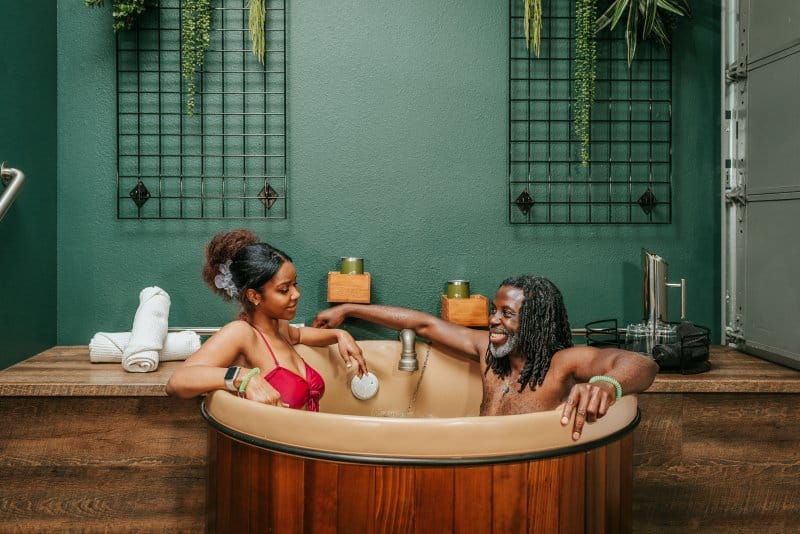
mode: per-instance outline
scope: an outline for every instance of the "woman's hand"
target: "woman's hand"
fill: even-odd
[[[260,374],[255,374],[248,382],[244,394],[245,398],[265,404],[269,404],[275,406],[288,407],[290,406],[282,401],[280,393],[265,380]],[[245,372],[244,368],[240,373]]]
[[[329,308],[318,313],[314,319],[311,326],[315,328],[335,328],[342,324],[342,322],[347,318],[343,305],[340,305]]]
[[[357,344],[352,336],[345,330],[338,330],[337,336],[339,352],[347,367],[350,368],[354,359],[358,365],[358,376],[360,377],[368,372],[367,366],[362,354],[360,347]]]
[[[572,418],[573,410],[575,414],[572,437],[575,442],[580,438],[585,422],[592,423],[604,416],[607,412],[609,407],[615,402],[616,392],[613,385],[606,382],[595,382],[594,384],[582,383],[574,384],[563,407],[561,423],[565,427]]]

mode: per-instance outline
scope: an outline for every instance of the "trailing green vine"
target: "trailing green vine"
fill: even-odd
[[[117,32],[131,29],[140,15],[145,11],[147,7],[154,7],[158,5],[157,0],[112,0],[112,6],[113,30]],[[90,7],[99,7],[104,4],[104,0],[84,0],[86,5]]]
[[[263,64],[265,60],[266,46],[265,32],[266,14],[266,9],[265,0],[251,0],[249,14],[249,27],[252,45],[252,52],[259,60]]]
[[[589,160],[590,126],[591,108],[595,100],[596,58],[595,22],[597,17],[597,0],[576,0],[576,41],[575,64],[575,96],[574,127],[575,133],[581,143],[580,153],[582,166],[587,167]]]
[[[194,115],[197,84],[197,77],[203,66],[205,54],[209,47],[212,13],[211,0],[183,0],[181,15],[181,50],[182,56],[181,73],[187,87],[187,113],[190,117]]]
[[[533,52],[539,58],[540,52],[542,14],[542,0],[524,0],[524,24],[525,40],[527,48]]]

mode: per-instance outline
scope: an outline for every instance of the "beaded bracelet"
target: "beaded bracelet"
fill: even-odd
[[[619,400],[622,396],[622,388],[620,383],[615,379],[611,377],[603,375],[597,375],[589,379],[588,383],[592,384],[596,382],[607,382],[611,384],[615,387],[616,399],[614,400]]]
[[[245,393],[247,385],[252,377],[259,373],[260,373],[260,368],[256,367],[247,372],[247,373],[243,378],[238,390],[240,395],[242,397]]]

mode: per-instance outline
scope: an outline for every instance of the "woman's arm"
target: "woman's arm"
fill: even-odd
[[[166,391],[168,395],[186,399],[194,397],[218,389],[226,389],[224,379],[227,368],[239,360],[244,348],[244,340],[251,334],[250,327],[242,321],[235,321],[226,325],[205,342],[201,348],[184,361],[182,365],[176,369],[166,384]],[[238,386],[244,373],[240,373],[236,385]]]
[[[357,363],[359,376],[368,372],[367,366],[362,354],[361,350],[353,338],[347,331],[340,329],[325,329],[309,327],[304,327],[298,328],[290,327],[290,329],[297,330],[296,341],[292,339],[293,344],[301,344],[318,347],[324,347],[335,343],[338,344],[339,352],[347,367],[351,367],[353,359]]]
[[[369,321],[394,330],[412,329],[420,336],[456,350],[476,359],[480,358],[488,343],[488,334],[484,331],[472,329],[451,323],[424,312],[400,307],[377,305],[365,305],[348,303],[333,307],[318,313],[313,323],[314,327],[333,328],[341,324],[347,317],[351,317]]]

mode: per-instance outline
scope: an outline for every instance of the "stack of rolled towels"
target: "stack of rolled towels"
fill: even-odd
[[[99,332],[94,335],[89,343],[90,361],[94,363],[111,363],[120,362],[127,372],[148,372],[156,370],[160,361],[170,361],[183,360],[200,348],[201,343],[200,336],[194,331],[185,331],[168,333],[168,319],[170,304],[170,297],[163,289],[154,286],[143,289],[139,296],[139,303],[130,332]]]

